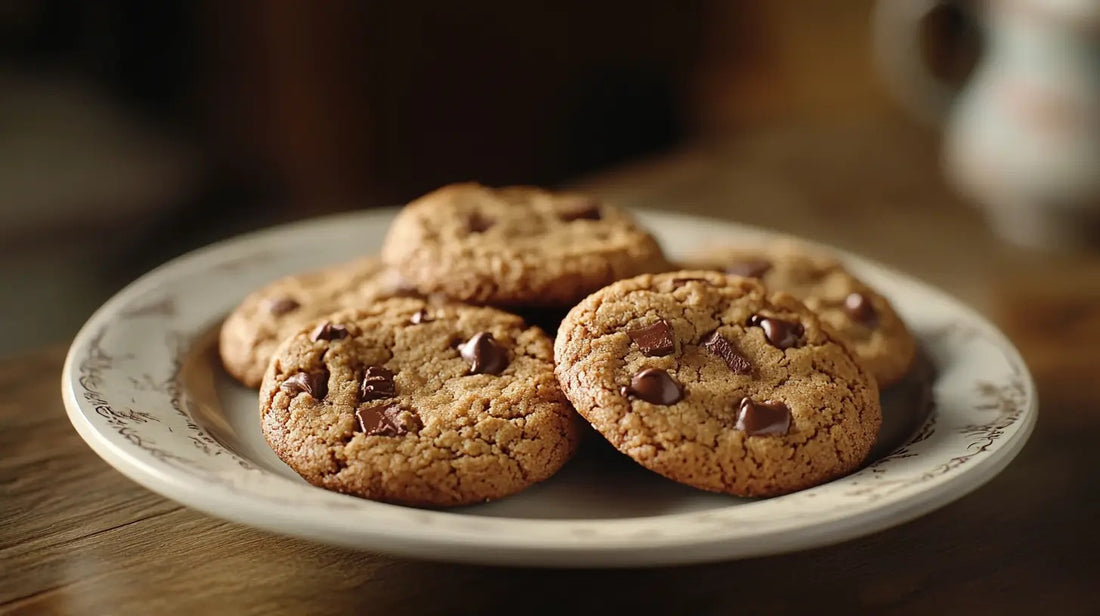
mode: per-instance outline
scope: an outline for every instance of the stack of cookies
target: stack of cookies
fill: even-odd
[[[723,247],[674,265],[667,260],[657,240],[625,211],[587,196],[520,187],[493,189],[474,184],[446,186],[406,206],[391,226],[380,255],[282,279],[250,294],[221,326],[220,350],[225,369],[245,386],[259,387],[260,422],[266,440],[282,460],[313,485],[376,500],[424,506],[454,506],[501,498],[552,476],[577,452],[584,421],[624,454],[667,478],[702,489],[742,496],[770,496],[810,487],[851,472],[865,460],[882,423],[878,390],[902,378],[914,360],[915,341],[888,302],[830,258],[789,243]]]

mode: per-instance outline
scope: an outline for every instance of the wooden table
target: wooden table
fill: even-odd
[[[1100,614],[1100,331],[1100,256],[1046,256],[1004,246],[989,235],[976,214],[953,198],[939,180],[934,138],[892,118],[869,118],[849,125],[762,130],[725,145],[701,145],[581,183],[594,191],[632,205],[722,216],[782,229],[852,249],[915,274],[965,299],[993,318],[1021,348],[1040,386],[1041,418],[1032,439],[1017,460],[995,480],[957,502],[903,526],[839,545],[796,554],[711,565],[632,571],[551,571],[479,567],[417,562],[315,545],[206,517],[146,491],[107,466],[86,447],[66,420],[58,390],[64,348],[50,348],[0,361],[0,612],[101,614],[222,613],[421,613],[554,612],[585,606],[611,613],[750,613],[856,609],[857,613]]]

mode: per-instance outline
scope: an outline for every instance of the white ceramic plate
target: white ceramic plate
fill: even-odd
[[[446,511],[418,509],[368,501],[315,488],[300,479],[267,448],[260,433],[255,393],[232,382],[221,370],[216,353],[216,326],[247,292],[279,276],[337,262],[377,250],[394,211],[373,211],[337,216],[267,230],[205,248],[160,267],[129,286],[96,312],[73,342],[62,376],[63,397],[71,422],[91,447],[115,468],[151,490],[211,515],[277,532],[349,547],[438,560],[543,566],[643,566],[731,559],[789,551],[837,542],[902,523],[965,495],[1001,471],[1024,445],[1037,416],[1034,385],[1019,354],[999,332],[974,312],[927,285],[846,254],[850,267],[889,297],[912,327],[937,369],[932,388],[936,411],[892,452],[849,476],[799,493],[763,500],[740,499],[692,490],[654,475],[597,446],[543,484],[494,503]],[[759,238],[764,232],[728,223],[663,213],[642,213],[642,220],[657,232],[671,255],[681,254],[701,244]]]

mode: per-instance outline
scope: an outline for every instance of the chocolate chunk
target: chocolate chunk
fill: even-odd
[[[642,400],[653,404],[670,405],[680,401],[683,397],[682,387],[664,370],[653,368],[649,368],[639,371],[632,379],[629,388],[620,389],[621,393],[632,393]]]
[[[733,345],[716,331],[704,337],[701,342],[702,346],[715,355],[723,359],[731,371],[735,374],[739,374],[743,375],[752,373],[752,368],[749,360],[735,349]]]
[[[851,293],[845,298],[844,307],[847,314],[855,321],[869,327],[877,326],[878,316],[870,298],[860,293]]]
[[[396,392],[393,372],[381,366],[374,365],[366,368],[365,374],[359,389],[360,399],[364,401],[370,401],[394,397]]]
[[[326,369],[321,371],[305,372],[299,372],[286,379],[280,386],[280,389],[289,396],[295,396],[300,393],[306,393],[319,400],[324,398],[327,393],[327,386],[328,374]]]
[[[725,269],[725,273],[750,278],[761,278],[772,266],[771,262],[760,259],[748,259],[728,265]]]
[[[429,322],[433,320],[426,309],[420,309],[410,317],[410,323],[415,324],[420,324]]]
[[[406,410],[397,404],[384,404],[371,407],[361,407],[355,413],[359,430],[369,436],[401,436],[410,432],[418,431],[422,425],[418,415],[413,411]]]
[[[482,233],[492,227],[494,223],[494,221],[477,212],[475,212],[468,217],[467,226],[470,233]]]
[[[598,201],[589,197],[574,197],[560,200],[556,205],[558,216],[562,221],[589,220],[600,220],[601,216],[600,205]]]
[[[348,335],[348,331],[344,325],[336,324],[327,321],[318,325],[310,334],[310,339],[314,341],[325,340],[329,341],[344,338]]]
[[[490,332],[480,332],[458,347],[461,356],[471,363],[470,374],[501,374],[509,363],[508,353],[494,338]]]
[[[636,343],[645,356],[664,356],[673,352],[675,348],[672,329],[666,321],[660,320],[649,326],[627,331],[627,335]]]
[[[788,433],[791,421],[790,409],[783,402],[775,401],[755,402],[746,396],[741,401],[736,423],[735,429],[743,431],[749,436],[776,435],[783,435]]]
[[[292,298],[286,297],[270,299],[266,305],[268,312],[273,315],[278,316],[294,311],[300,307],[300,303]]]
[[[804,332],[804,326],[799,322],[792,322],[774,318],[753,315],[748,321],[748,326],[760,326],[763,330],[768,341],[774,346],[780,349],[785,349],[796,346]]]

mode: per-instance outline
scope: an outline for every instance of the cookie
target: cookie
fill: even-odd
[[[521,318],[491,308],[400,298],[376,303],[368,308],[337,313],[299,330],[279,347],[264,378],[260,394],[261,430],[274,452],[289,466],[315,486],[377,500],[423,506],[455,506],[502,498],[550,477],[573,455],[579,438],[578,420],[553,374],[552,341],[538,328],[525,326]]]
[[[553,193],[530,187],[491,188],[472,183],[451,185],[435,191],[407,205],[393,222],[382,248],[382,258],[424,295],[440,294],[455,300],[497,306],[570,306],[590,293],[614,281],[641,273],[668,270],[669,266],[655,238],[623,210],[590,197],[573,193]]]
[[[273,351],[281,341],[304,324],[334,311],[363,304],[403,292],[396,276],[375,257],[365,257],[350,262],[279,279],[249,294],[224,321],[219,331],[219,351],[224,367],[229,374],[248,387],[258,388]]]
[[[882,418],[876,382],[852,353],[805,305],[786,293],[769,294],[759,281],[707,271],[683,271],[637,277],[615,283],[582,300],[564,319],[555,342],[556,373],[564,391],[579,413],[615,447],[647,468],[673,480],[702,489],[742,496],[770,496],[813,486],[855,470],[865,458],[876,439]]]
[[[780,241],[756,247],[742,248],[717,248],[685,261],[682,266],[689,269],[711,269],[760,279],[769,290],[791,293],[816,312],[822,321],[837,331],[843,341],[850,345],[875,377],[880,387],[885,388],[899,381],[912,366],[916,350],[915,339],[888,300],[851,274],[836,259],[788,241]]]

